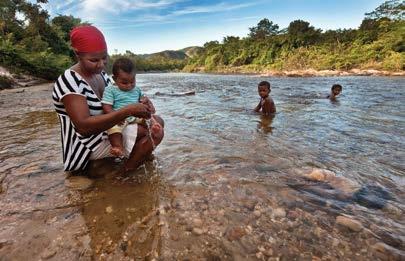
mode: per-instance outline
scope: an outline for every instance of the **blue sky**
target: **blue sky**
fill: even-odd
[[[166,50],[176,50],[191,46],[201,46],[206,42],[214,40],[222,41],[224,36],[238,36],[243,37],[247,35],[250,27],[255,26],[262,18],[267,18],[283,28],[287,27],[290,22],[297,19],[308,21],[312,25],[320,29],[356,28],[360,25],[365,13],[373,10],[385,1],[382,0],[254,0],[248,1],[210,0],[70,0],[49,0],[49,3],[42,6],[53,16],[58,14],[73,15],[91,23],[99,28],[105,35],[110,53],[131,51],[137,54],[150,53]]]

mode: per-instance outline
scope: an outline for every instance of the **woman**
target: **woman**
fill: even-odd
[[[111,81],[103,70],[107,61],[107,46],[103,34],[96,28],[92,26],[81,26],[73,29],[70,35],[71,45],[75,52],[78,62],[62,74],[55,83],[53,91],[53,99],[55,108],[61,124],[61,132],[63,153],[64,171],[71,171],[84,169],[90,160],[110,157],[111,146],[105,131],[130,116],[145,118],[150,118],[151,114],[146,106],[140,103],[129,105],[119,110],[103,115],[101,100],[104,89]],[[158,145],[163,137],[163,131],[153,139],[153,144],[145,129],[134,124],[127,127],[123,133],[126,152],[128,159],[124,166],[125,171],[135,169],[142,164],[145,159],[153,151],[153,145]]]

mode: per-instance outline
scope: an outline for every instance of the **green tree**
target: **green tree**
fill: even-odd
[[[287,29],[287,32],[290,45],[294,48],[296,48],[302,46],[307,46],[313,44],[315,44],[319,39],[321,34],[321,30],[320,29],[316,29],[307,22],[302,20],[295,20],[290,23]]]
[[[76,18],[70,15],[69,16],[63,15],[59,15],[55,17],[54,17],[51,22],[53,26],[59,28],[59,29],[63,35],[63,38],[67,43],[70,39],[70,31],[76,26],[83,24],[90,24],[88,23],[82,23],[81,19],[80,18]]]
[[[402,0],[388,0],[379,6],[373,11],[365,14],[367,19],[376,19],[387,18],[393,20],[403,20],[405,17],[405,2]]]
[[[276,35],[278,32],[279,26],[266,18],[263,18],[257,25],[257,26],[249,28],[250,34],[249,32],[249,37],[253,38],[254,39],[264,39],[267,37],[272,35]]]

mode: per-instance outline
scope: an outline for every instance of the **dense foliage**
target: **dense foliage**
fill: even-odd
[[[72,63],[72,55],[67,40],[69,32],[73,26],[80,24],[80,20],[71,16],[58,16],[51,20],[47,12],[41,8],[40,4],[46,2],[46,0],[39,1],[35,4],[26,1],[18,0],[1,0],[0,5],[0,64],[10,69],[15,72],[27,72],[36,76],[48,79],[54,79],[61,71]]]
[[[74,63],[74,54],[69,45],[69,34],[72,28],[83,23],[80,19],[72,16],[59,15],[51,19],[47,11],[41,7],[41,3],[46,3],[48,0],[39,0],[35,3],[23,0],[2,0],[0,3],[0,66],[3,66],[15,73],[28,73],[41,78],[53,80]],[[182,69],[185,65],[185,57],[174,56],[165,52],[159,53],[148,57],[138,56],[128,51],[124,55],[131,57],[136,62],[138,70],[142,71],[159,70],[169,70]],[[123,55],[111,55],[112,61],[118,57]],[[3,76],[0,82],[4,83],[7,80]]]
[[[194,47],[176,51],[166,51],[150,55],[136,55],[129,51],[123,54],[112,54],[109,68],[115,59],[122,56],[130,57],[135,63],[138,71],[165,71],[180,70],[193,71],[197,70],[212,71],[220,71],[227,68],[241,68],[248,71],[257,71],[269,69],[284,70],[313,68],[314,69],[336,69],[367,68],[391,70],[405,70],[405,40],[404,1],[396,0],[388,0],[367,15],[358,29],[329,30],[324,32],[301,20],[292,21],[287,28],[280,30],[278,25],[267,19],[262,19],[256,26],[251,28],[248,36],[244,38],[226,36],[221,43],[215,41],[207,42],[203,48]],[[40,6],[48,0],[38,0],[34,3],[26,0],[1,0],[0,5],[0,66],[4,66],[15,73],[24,72],[43,78],[52,80],[74,63],[74,54],[69,46],[69,33],[73,27],[84,23],[80,19],[72,16],[59,15],[51,19],[47,11]]]
[[[250,32],[246,38],[242,38],[230,36],[225,37],[222,42],[212,41],[205,44],[202,54],[190,60],[185,68],[186,71],[219,71],[237,67],[244,71],[278,70],[313,69],[347,70],[355,68],[364,69],[380,69],[393,71],[405,69],[405,25],[404,16],[405,6],[404,1],[392,0],[385,2],[373,11],[367,14],[358,29],[329,30],[324,32],[312,26],[306,21],[298,20],[292,21],[287,28],[280,30],[278,25],[267,19],[261,20],[256,27],[249,28]]]
[[[115,54],[110,56],[108,66],[106,71],[111,72],[112,66],[115,60],[122,57],[126,57],[132,60],[136,66],[136,70],[139,72],[154,71],[170,71],[181,70],[186,64],[186,59],[187,57],[184,52],[180,51],[166,51],[149,55],[137,55],[127,50],[124,54]]]

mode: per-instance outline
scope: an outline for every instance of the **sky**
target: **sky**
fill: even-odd
[[[153,53],[165,50],[177,50],[191,46],[200,46],[209,41],[220,41],[227,36],[235,36],[244,37],[248,35],[250,27],[256,26],[261,19],[266,18],[283,28],[287,28],[290,22],[299,19],[307,21],[312,25],[323,30],[345,28],[358,28],[366,12],[370,12],[384,2],[383,0],[252,0],[248,1],[234,0],[114,0],[48,0],[47,4],[42,5],[52,17],[59,14],[66,15],[72,15],[93,24],[101,30],[105,36],[110,54],[122,53],[128,50],[137,54]]]

